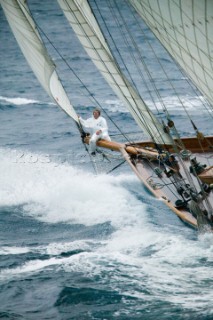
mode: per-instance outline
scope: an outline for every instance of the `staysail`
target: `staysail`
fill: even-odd
[[[56,72],[54,63],[50,57],[36,28],[36,26],[25,0],[0,0],[0,2],[10,26],[17,41],[25,57],[33,71],[36,76],[43,87],[52,99],[70,116],[78,123],[78,118],[76,113],[73,107],[70,103],[65,91],[64,90]]]
[[[123,74],[116,62],[109,48],[87,1],[88,0],[58,0],[58,2],[61,7],[71,26],[75,32],[86,51],[96,66],[114,91],[125,104],[132,115],[138,124],[155,142],[164,144],[171,143],[169,136],[165,133],[161,124],[149,109],[145,103]]]
[[[207,0],[203,1],[195,0],[174,0],[170,1],[166,0],[128,0],[136,10],[155,35],[171,55],[177,62],[196,86],[206,97],[213,107],[213,61],[212,57],[213,47],[213,40],[212,36],[213,32],[213,20],[212,16],[213,10],[213,0]]]

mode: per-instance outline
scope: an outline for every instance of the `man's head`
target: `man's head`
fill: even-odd
[[[101,113],[99,109],[94,109],[93,114],[94,118],[97,119],[98,119]]]

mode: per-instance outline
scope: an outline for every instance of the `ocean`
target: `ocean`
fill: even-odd
[[[74,123],[67,115],[50,100],[31,71],[15,41],[1,8],[0,9],[0,151],[0,319],[11,319],[97,320],[132,320],[136,319],[145,320],[208,320],[213,319],[213,236],[209,234],[201,235],[195,230],[186,226],[167,208],[148,193],[128,166],[124,164],[110,173],[96,174]],[[45,36],[44,41],[49,38],[61,55],[55,51],[50,44],[46,44],[58,67],[58,71],[70,99],[79,114],[85,118],[90,116],[95,104],[93,97],[99,102],[108,121],[110,134],[114,138],[119,132],[110,119],[118,125],[122,132],[136,132],[142,135],[129,113],[95,69],[73,33],[56,1],[47,0],[41,3],[35,0],[30,0],[29,4],[34,17]],[[199,120],[200,128],[206,134],[212,134],[212,123],[199,98],[182,75],[145,27],[145,31],[150,42],[157,46],[161,61],[168,70],[195,122]],[[180,107],[179,102],[163,77],[155,60],[148,54],[144,56],[153,71],[163,97],[182,134],[192,135],[192,128],[184,124],[185,116]],[[111,28],[116,32],[116,25],[108,10],[119,6],[128,20],[132,19],[125,1],[113,1],[95,0],[90,2],[98,15],[98,8],[102,8]],[[143,42],[139,28],[130,22],[139,42]],[[148,102],[150,89],[142,92]],[[143,91],[143,87],[137,74],[136,81]],[[70,69],[74,69],[82,82],[78,80]],[[71,68],[64,64],[61,56],[68,61]],[[123,41],[117,32],[116,41]]]

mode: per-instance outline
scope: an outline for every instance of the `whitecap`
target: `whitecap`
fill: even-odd
[[[37,104],[43,104],[43,102],[37,100],[26,98],[17,97],[13,98],[3,97],[5,96],[0,96],[0,101],[5,101],[6,103],[10,103],[14,105],[20,106],[20,105]],[[50,102],[51,103],[45,103],[49,105],[55,104]]]

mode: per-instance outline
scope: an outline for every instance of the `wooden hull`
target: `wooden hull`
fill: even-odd
[[[205,216],[200,219],[198,215],[196,216],[191,214],[189,206],[181,206],[177,205],[181,198],[176,189],[172,190],[173,186],[170,180],[162,173],[161,177],[156,174],[152,175],[158,167],[163,173],[163,165],[160,169],[159,166],[158,152],[154,148],[154,144],[151,142],[143,142],[135,143],[134,145],[118,143],[117,142],[100,140],[97,144],[99,147],[121,152],[123,156],[133,171],[150,192],[158,199],[162,201],[183,221],[189,225],[199,230],[203,229],[208,231],[213,229],[213,226]],[[208,183],[212,183],[213,153],[212,144],[213,146],[213,137],[208,137],[201,142],[201,141],[196,138],[183,138],[182,142],[187,150],[201,162],[208,159],[208,166],[210,162],[210,167],[199,175],[203,182]],[[178,178],[176,175],[176,184],[180,183],[180,184],[187,180],[187,177],[182,167],[181,171],[182,181],[178,182]],[[189,171],[191,163],[186,155],[183,161],[186,168]],[[208,195],[208,202],[213,208],[213,191],[210,191]],[[173,148],[170,144],[163,148],[170,152],[174,152]],[[192,176],[193,184],[199,187],[199,182],[197,178]],[[187,190],[185,192],[187,195]],[[200,227],[202,223],[202,228]]]
[[[153,195],[158,199],[165,203],[178,217],[189,225],[195,228],[197,228],[197,221],[187,210],[181,209],[177,209],[164,191],[160,189],[155,189],[154,184],[153,185],[149,183],[148,183],[150,175],[150,173],[147,169],[145,165],[144,167],[143,161],[138,161],[134,164],[132,163],[131,158],[128,154],[123,148],[121,151],[127,162],[138,177],[140,180]]]
[[[211,166],[211,167],[205,170],[200,174],[199,173],[199,177],[201,181],[210,185],[211,184],[213,184],[213,166]]]

